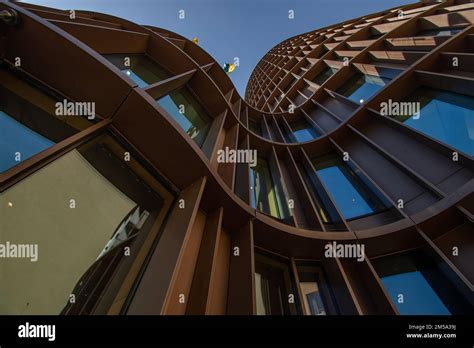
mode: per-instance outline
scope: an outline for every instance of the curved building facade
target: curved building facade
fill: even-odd
[[[420,2],[357,18],[290,38],[271,49],[254,68],[243,100],[220,65],[198,45],[175,33],[104,14],[85,11],[65,11],[23,3],[1,2],[0,137],[0,314],[254,314],[333,315],[474,314],[474,173],[474,3],[450,0],[441,2]]]

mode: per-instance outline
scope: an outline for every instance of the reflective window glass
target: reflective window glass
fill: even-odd
[[[166,110],[186,133],[200,146],[203,144],[211,122],[211,119],[207,113],[192,94],[186,89],[186,88],[182,88],[169,94],[158,100],[158,104]]]
[[[356,74],[345,83],[337,92],[347,97],[357,103],[360,103],[366,101],[376,93],[391,80],[384,77],[370,75]]]
[[[151,58],[144,54],[115,54],[113,55],[104,55],[104,57],[121,70],[125,74],[135,82],[136,82],[139,87],[143,88],[166,79],[170,77],[170,74],[161,67]]]
[[[419,114],[398,116],[397,119],[407,125],[414,128],[423,133],[451,146],[460,151],[472,156],[474,155],[474,98],[469,96],[425,87],[416,90],[416,91],[405,100],[407,102],[415,102],[420,103],[420,110]]]
[[[53,93],[45,88],[43,89],[37,86],[25,76],[11,72],[5,69],[0,69],[0,173],[5,171],[61,141],[92,125],[96,121],[95,108],[87,108],[88,104],[81,103],[79,107],[67,100],[59,100],[59,95],[53,97]]]
[[[369,188],[362,174],[357,172],[348,164],[337,157],[329,157],[331,158],[314,159],[313,163],[320,179],[332,198],[345,219],[351,219],[381,211],[386,209],[386,205],[383,202],[380,194],[373,191],[373,188]]]

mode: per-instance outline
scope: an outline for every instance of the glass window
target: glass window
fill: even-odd
[[[297,91],[294,98],[293,99],[293,104],[297,106],[301,105],[301,104],[307,100],[307,98],[299,92]]]
[[[144,54],[115,54],[113,55],[104,55],[104,57],[121,70],[125,74],[133,80],[139,87],[143,88],[166,79],[171,76],[153,60]],[[130,65],[126,65],[126,61]]]
[[[317,282],[300,282],[300,286],[303,296],[303,302],[306,307],[308,313],[312,315],[326,315],[326,311],[322,299],[318,284]]]
[[[326,68],[314,78],[313,82],[314,82],[319,85],[321,85],[328,79],[338,71],[338,69],[337,69],[329,67]]]
[[[304,142],[312,140],[319,137],[320,135],[309,123],[304,120],[303,119],[298,121],[291,124],[290,126],[292,130],[293,135],[297,141],[298,142]]]
[[[259,157],[257,160],[257,165],[254,167],[250,167],[251,200],[252,207],[280,219],[284,219],[290,216],[289,210],[287,207],[285,196],[281,187],[274,179],[269,163],[264,159]]]
[[[366,101],[373,95],[377,92],[391,80],[384,77],[369,75],[360,74],[356,74],[345,83],[337,92],[347,97],[357,103],[360,103]]]
[[[269,312],[270,310],[268,288],[268,282],[260,273],[255,273],[255,277],[256,299],[256,305],[257,315],[265,315],[270,314]]]
[[[328,191],[341,213],[345,219],[352,219],[366,215],[382,211],[387,209],[385,201],[378,192],[375,192],[375,187],[369,187],[366,179],[347,163],[343,161],[338,157],[330,157],[313,160],[313,164],[324,186]]]
[[[287,84],[283,89],[282,87],[283,92],[285,92],[285,93],[290,90],[293,85],[295,85],[298,81],[298,79],[293,78],[293,80]]]
[[[295,304],[289,304],[288,297],[290,293],[294,294],[293,285],[291,280],[288,266],[282,261],[265,256],[259,253],[255,253],[255,279],[256,301],[256,307],[257,315],[278,315],[297,314],[297,310]]]
[[[249,127],[251,131],[258,135],[262,135],[261,128],[261,124],[249,119],[248,122]]]
[[[59,314],[66,306],[72,310],[76,306],[92,308],[91,303],[101,299],[102,291],[111,291],[108,298],[114,298],[118,290],[109,287],[111,276],[116,277],[117,272],[113,272],[118,260],[123,265],[133,262],[141,245],[131,244],[131,256],[122,260],[123,251],[113,256],[114,266],[107,257],[110,253],[116,251],[119,246],[133,238],[135,243],[143,243],[152,226],[170,203],[171,197],[146,170],[133,159],[129,162],[123,161],[125,149],[109,135],[103,135],[66,154],[40,169],[0,194],[0,246],[23,247],[25,257],[6,257],[2,252],[0,262],[0,314]],[[71,294],[75,294],[76,301],[73,305],[68,301]],[[116,278],[114,284],[123,284],[122,278]],[[120,277],[128,275],[122,271]],[[94,268],[101,262],[99,269]]]
[[[420,31],[415,35],[418,36],[427,36],[431,37],[436,36],[451,36],[456,34],[460,32],[465,28],[463,27],[459,28],[447,28],[433,29],[429,29]]]
[[[0,173],[10,168],[38,153],[52,146],[54,143],[48,139],[26,127],[2,111],[0,111]]]
[[[422,87],[409,96],[405,101],[410,102],[416,102],[420,103],[420,114],[399,116],[396,119],[417,130],[453,147],[458,150],[472,156],[474,155],[474,98],[469,96],[425,87]]]
[[[5,69],[0,69],[0,172],[4,172],[25,160],[37,154],[93,124],[94,115],[71,115],[61,114],[57,108],[57,103],[63,105],[46,90],[41,90],[29,82],[26,77],[15,74]]]
[[[419,251],[414,251],[375,259],[372,263],[381,278],[382,282],[394,304],[402,315],[438,315],[461,314],[467,311],[472,310],[472,306],[467,303],[462,296],[450,283],[437,268],[436,264],[431,261],[428,256]]]
[[[316,177],[315,173],[311,172],[305,168],[301,162],[298,162],[299,169],[308,190],[315,205],[319,215],[327,230],[331,230],[335,231],[342,230],[346,230],[345,226],[341,218],[322,185]]]
[[[207,113],[192,94],[185,87],[176,91],[170,93],[164,97],[158,100],[158,104],[165,109],[186,133],[200,146],[202,145],[204,141],[211,123],[211,119]]]

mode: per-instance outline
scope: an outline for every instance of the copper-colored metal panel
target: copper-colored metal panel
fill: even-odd
[[[250,220],[245,227],[238,231],[232,232],[228,291],[227,308],[227,314],[236,315],[247,315],[256,313],[255,294],[255,282],[254,275],[255,271],[253,233],[253,225]]]
[[[60,90],[67,96],[74,100],[96,103],[96,112],[104,117],[111,117],[120,104],[125,98],[131,87],[126,79],[109,68],[109,63],[97,53],[78,40],[44,20],[36,20],[27,11],[12,3],[7,4],[20,13],[22,25],[12,28],[6,38],[5,57],[9,62],[14,62],[16,57],[20,57],[23,69],[55,89]],[[61,47],[61,55],[50,54],[56,52],[58,47]],[[91,79],[96,82],[91,84]],[[28,45],[22,44],[28,41]]]
[[[469,246],[472,241],[472,172],[474,164],[468,154],[460,153],[456,161],[451,158],[456,149],[379,113],[381,103],[389,99],[400,101],[417,88],[424,85],[472,96],[471,48],[474,43],[473,10],[450,1],[426,6],[418,3],[358,18],[290,38],[271,49],[257,65],[249,81],[244,100],[240,97],[231,80],[214,59],[198,45],[180,35],[161,28],[140,25],[118,17],[87,11],[77,11],[76,21],[68,17],[68,12],[29,4],[1,3],[0,8],[12,7],[19,12],[21,24],[2,27],[0,48],[8,66],[13,70],[16,57],[21,58],[20,70],[36,82],[71,100],[95,102],[97,114],[106,119],[0,174],[0,192],[107,128],[116,133],[179,195],[147,260],[135,266],[143,271],[124,311],[130,314],[256,314],[254,247],[290,260],[294,279],[298,282],[298,266],[294,259],[323,262],[340,314],[398,314],[369,260],[360,263],[353,260],[327,258],[324,253],[326,242],[363,244],[368,258],[379,257],[415,248],[425,248],[465,297],[472,299],[472,255],[467,247],[458,259],[448,254],[457,238]],[[343,156],[347,151],[356,172],[366,177],[367,184],[376,187],[392,207],[386,211],[342,222],[347,231],[330,231],[335,227],[323,222],[300,171],[299,162],[309,171],[316,172],[312,160],[324,155]],[[233,150],[257,150],[259,155],[272,163],[271,172],[288,198],[295,198],[296,206],[290,219],[280,220],[253,209],[249,163],[218,163],[217,151],[226,147]],[[202,146],[194,142],[181,128],[176,120],[157,103],[157,99],[181,87],[189,88],[213,121]],[[141,89],[99,54],[145,53],[167,71],[172,77]],[[355,73],[390,78],[390,82],[362,103],[353,102],[338,90]],[[285,133],[292,134],[291,124],[302,119],[318,129],[323,135],[305,143],[286,142]],[[425,34],[452,24],[467,24],[461,31],[445,36]],[[328,67],[339,69],[324,82],[312,81]],[[331,191],[322,184],[330,205],[342,216]],[[108,313],[119,313],[127,290]],[[249,127],[250,121],[261,125],[262,134],[255,134]],[[454,58],[459,58],[460,66],[451,66]],[[398,207],[401,198],[405,206]]]
[[[219,163],[218,168],[218,172],[229,187],[232,191],[234,188],[234,182],[236,167],[236,163]],[[232,149],[237,149],[238,134],[239,129],[239,125],[237,124],[230,129],[226,131],[224,143],[222,148],[225,149],[225,148]]]
[[[197,260],[191,289],[189,297],[189,302],[186,308],[186,314],[207,314],[207,306],[210,301],[209,294],[212,292],[216,293],[218,289],[212,289],[211,279],[215,281],[213,273],[215,273],[215,268],[220,260],[216,260],[222,228],[223,207],[211,213],[208,217],[207,217]],[[218,290],[223,291],[223,289]]]
[[[206,228],[206,217],[202,211],[198,211],[190,230],[184,238],[179,256],[175,268],[173,275],[161,313],[165,315],[182,315],[186,313],[191,300],[190,293],[196,266],[198,259],[203,234]]]
[[[209,288],[208,299],[206,309],[206,314],[219,315],[227,314],[227,300],[229,285],[230,256],[231,254],[231,236],[227,230],[222,229],[217,241],[214,255],[213,268],[211,275]]]
[[[149,36],[150,35],[112,28],[106,28],[94,25],[74,23],[68,21],[50,20],[50,22],[72,35],[87,45],[94,50],[101,54],[130,53],[141,53],[145,52]]]

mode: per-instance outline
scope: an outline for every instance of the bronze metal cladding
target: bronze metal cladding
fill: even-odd
[[[474,8],[471,2],[450,0],[441,2],[419,2],[343,22],[293,37],[272,48],[257,64],[249,80],[244,99],[237,92],[227,74],[212,57],[193,41],[165,29],[141,25],[103,13],[76,11],[73,19],[70,12],[24,3],[0,2],[3,66],[68,100],[95,102],[98,121],[0,174],[0,195],[73,150],[106,133],[120,140],[144,169],[136,170],[138,176],[150,175],[163,184],[163,213],[152,217],[155,224],[134,250],[134,262],[118,267],[106,284],[97,288],[101,296],[66,308],[62,313],[155,314],[258,314],[255,273],[265,265],[283,271],[285,282],[296,283],[296,302],[284,307],[285,314],[310,314],[302,299],[304,291],[298,278],[316,266],[323,270],[325,282],[333,291],[334,303],[327,305],[328,311],[340,314],[399,314],[372,263],[385,256],[419,249],[441,266],[444,275],[469,304],[474,307],[473,156],[380,112],[382,102],[403,100],[420,86],[438,88],[474,97],[473,55],[474,51]],[[346,156],[352,172],[362,176],[365,184],[376,190],[385,208],[356,218],[347,217],[319,176],[307,181],[307,172],[318,173],[314,159],[328,157],[340,159]],[[279,218],[253,207],[254,187],[249,162],[219,161],[218,150],[253,150],[268,164],[283,201],[292,201],[287,213]],[[156,100],[185,87],[210,118],[206,134],[200,143],[191,138]],[[114,55],[143,55],[155,63],[168,75],[141,88],[108,58]],[[345,85],[356,76],[377,76],[387,82],[374,94],[356,101],[349,98]],[[325,245],[332,243],[365,246],[365,260],[325,257]],[[302,121],[319,134],[313,140],[300,142],[292,135]],[[321,194],[335,217],[331,221],[313,193],[312,180],[316,180]],[[437,30],[452,30],[451,35],[429,34]],[[455,55],[459,60],[459,67],[448,66]],[[452,248],[459,248],[459,256],[453,256]],[[19,56],[22,65],[14,65]]]

